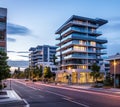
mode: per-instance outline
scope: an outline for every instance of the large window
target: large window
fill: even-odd
[[[5,39],[5,35],[3,31],[0,31],[0,40],[4,40]]]
[[[91,46],[96,46],[96,42],[92,41],[90,43]]]
[[[0,47],[0,51],[5,51],[5,48],[4,47]]]
[[[86,41],[81,40],[80,39],[79,44],[84,45],[86,45]]]
[[[80,46],[74,46],[74,50],[82,51],[86,51],[86,47]]]

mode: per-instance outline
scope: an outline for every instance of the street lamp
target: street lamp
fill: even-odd
[[[114,88],[116,88],[116,63],[117,65],[115,58],[114,60],[114,64],[113,62],[114,68]]]

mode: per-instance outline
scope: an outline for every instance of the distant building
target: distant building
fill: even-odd
[[[101,54],[102,55],[106,54],[106,50],[105,52],[106,47],[107,46],[103,45],[107,43],[107,40],[105,38],[101,38],[102,33],[99,31],[97,29],[108,22],[107,20],[97,18],[95,19],[84,17],[74,15],[68,19],[55,33],[57,36],[56,35],[56,40],[60,40],[59,41],[57,45],[58,46],[57,51],[58,62],[60,71],[60,73],[65,73],[65,71],[71,74],[71,75],[74,74],[73,77],[75,77],[75,80],[72,81],[77,82],[83,83],[87,82],[91,82],[89,74],[91,66],[94,63],[100,63],[98,62],[102,60]],[[76,71],[76,75],[75,73]]]
[[[28,50],[30,51],[29,58],[29,66],[32,67],[38,66],[42,65],[43,67],[48,66],[50,67],[52,71],[55,71],[57,69],[55,65],[54,64],[53,59],[56,53],[56,48],[58,47],[54,46],[44,45],[42,46],[32,47]]]
[[[106,73],[110,72],[110,65],[109,61],[104,60],[99,62],[100,67],[100,71]]]
[[[114,83],[115,87],[120,87],[120,54],[115,54],[117,55],[113,55],[108,57],[108,61],[110,61],[110,74],[112,75],[115,85]]]
[[[7,39],[6,35],[6,31],[7,17],[7,9],[5,8],[0,8],[0,51],[7,51],[7,50],[6,46],[7,48],[6,44],[7,46],[6,41],[6,37]]]

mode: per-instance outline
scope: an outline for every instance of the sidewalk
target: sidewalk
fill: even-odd
[[[3,90],[7,92],[7,95],[0,95],[0,107],[17,107],[19,104],[19,107],[25,107],[25,101],[24,103],[23,99],[20,98],[14,90]]]
[[[120,95],[120,89],[116,88],[95,88],[90,85],[90,84],[76,85],[70,85],[66,84],[62,85],[61,83],[61,86],[69,87],[69,88],[82,89],[89,90],[102,92],[107,93],[113,93],[119,95]]]
[[[58,83],[56,86],[55,83],[50,83],[45,85],[51,85],[57,87],[63,87],[76,89],[81,90],[82,89],[83,90],[87,90],[99,92],[107,93],[111,94],[120,95],[120,89],[116,88],[95,88],[91,86],[93,85],[89,84],[85,84],[75,85],[71,85],[63,83]],[[37,82],[34,84],[43,84],[45,83]]]

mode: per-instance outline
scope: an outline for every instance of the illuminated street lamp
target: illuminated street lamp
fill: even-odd
[[[116,63],[117,65],[115,58],[114,60],[114,64],[113,62],[114,68],[114,89],[116,86]]]

